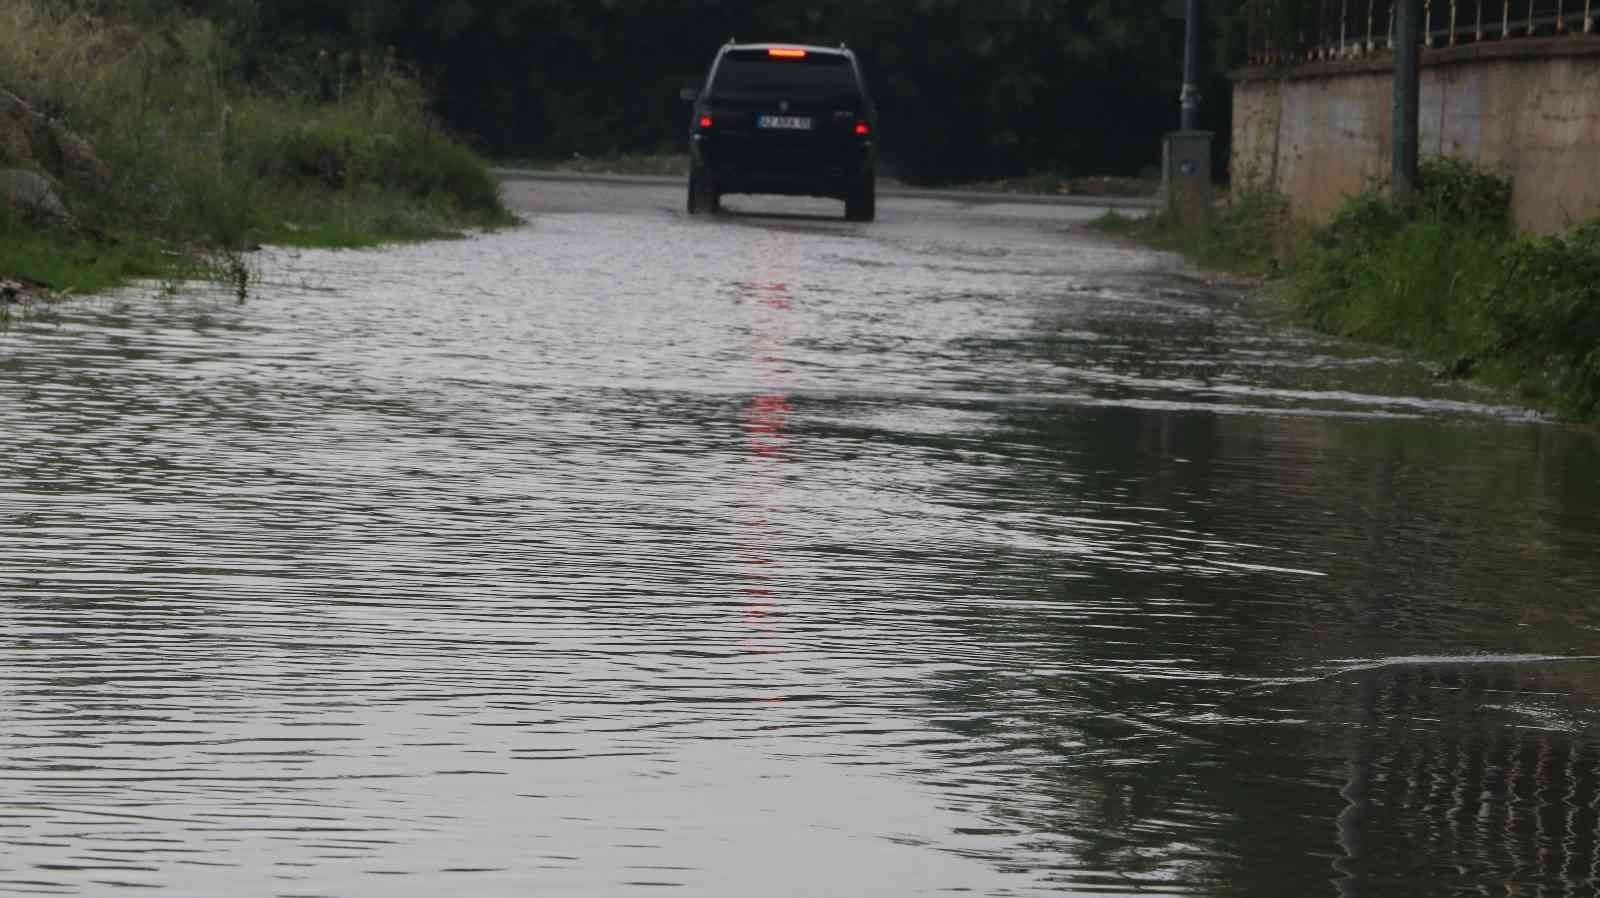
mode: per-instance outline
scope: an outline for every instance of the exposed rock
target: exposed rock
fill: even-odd
[[[69,219],[69,213],[56,191],[54,183],[49,179],[34,172],[22,169],[0,169],[0,197],[14,206],[36,215],[57,219]]]
[[[50,292],[45,285],[24,278],[0,276],[0,305],[14,304],[49,298]]]
[[[0,159],[12,165],[34,165],[64,181],[103,187],[109,183],[110,167],[97,156],[89,143],[59,123],[38,112],[22,99],[6,90],[0,88]]]

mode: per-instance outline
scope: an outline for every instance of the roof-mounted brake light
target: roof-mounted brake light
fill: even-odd
[[[799,48],[792,48],[776,47],[768,49],[768,55],[771,57],[787,59],[804,59],[807,55],[807,51]]]

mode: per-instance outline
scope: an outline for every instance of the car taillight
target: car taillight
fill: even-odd
[[[768,48],[768,55],[775,58],[794,59],[801,59],[806,58],[807,54],[806,50],[798,48],[783,48]]]
[[[865,121],[858,121],[855,126],[854,133],[858,136],[870,136],[871,130],[869,124]]]

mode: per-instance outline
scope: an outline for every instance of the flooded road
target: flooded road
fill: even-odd
[[[511,182],[507,193],[529,226],[472,240],[363,253],[269,252],[253,295],[131,293],[62,305],[0,333],[0,894],[204,896],[1037,895],[1595,895],[1600,865],[1600,438],[1434,382],[1416,366],[1284,328],[1238,297],[1177,272],[1174,261],[1083,233],[1091,209],[887,200],[872,226],[840,222],[838,203],[731,198],[729,216],[686,219],[678,189]]]

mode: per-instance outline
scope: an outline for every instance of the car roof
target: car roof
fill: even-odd
[[[756,43],[736,44],[731,41],[723,47],[723,51],[763,51],[781,48],[805,50],[809,53],[826,54],[845,56],[853,56],[852,52],[844,46],[834,47],[828,47],[796,43]]]

